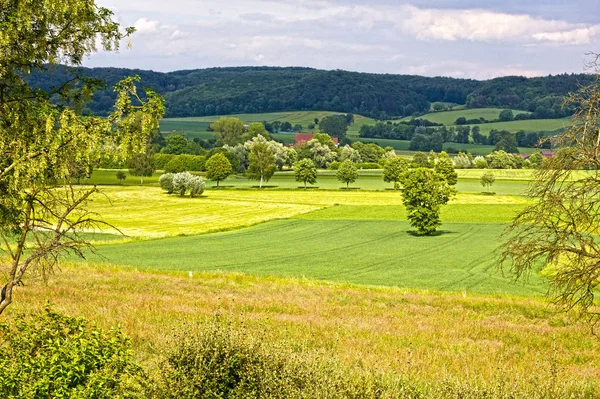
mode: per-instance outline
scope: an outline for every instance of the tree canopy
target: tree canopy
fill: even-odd
[[[501,257],[502,264],[506,265],[519,277],[541,268],[552,284],[552,293],[557,303],[568,309],[577,308],[594,323],[600,320],[599,314],[591,312],[600,282],[600,243],[598,239],[600,218],[600,80],[596,81],[570,97],[570,103],[578,105],[572,125],[566,130],[553,138],[553,144],[563,148],[554,156],[544,161],[535,175],[528,194],[536,200],[516,217],[506,232],[508,239]],[[580,169],[586,169],[587,173],[580,173]]]
[[[151,136],[158,129],[158,120],[164,113],[164,100],[153,91],[140,92],[136,86],[139,78],[129,77],[115,86],[116,102],[114,110],[107,118],[80,115],[84,104],[102,84],[97,80],[84,77],[77,69],[67,69],[70,78],[57,87],[45,89],[31,85],[31,71],[51,71],[56,63],[62,62],[74,66],[80,65],[84,57],[94,51],[97,44],[107,51],[116,49],[120,41],[133,32],[132,27],[121,31],[110,10],[97,6],[93,1],[65,0],[33,0],[28,2],[4,1],[0,13],[0,118],[0,247],[8,256],[8,280],[1,290],[0,313],[12,302],[12,288],[21,283],[25,273],[34,268],[40,268],[43,273],[51,271],[61,253],[70,251],[81,255],[81,247],[89,244],[76,232],[97,226],[101,221],[86,211],[85,204],[97,189],[75,189],[71,183],[73,166],[91,166],[106,158],[125,160],[146,149]],[[25,251],[31,241],[37,244]]]

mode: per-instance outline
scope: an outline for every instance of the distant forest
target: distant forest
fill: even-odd
[[[177,71],[165,73],[133,69],[113,68],[77,68],[79,74],[106,81],[107,88],[95,94],[87,107],[88,111],[98,115],[108,115],[116,98],[111,86],[126,76],[141,75],[142,86],[154,89],[166,98],[166,117],[179,117],[305,110],[323,110],[359,114],[382,120],[399,117],[416,116],[429,112],[431,102],[442,102],[464,104],[470,108],[495,107],[519,109],[533,112],[532,118],[559,118],[572,114],[573,110],[562,106],[564,96],[591,82],[595,76],[588,74],[564,74],[537,78],[514,77],[504,77],[483,81],[442,77],[426,77],[410,75],[375,74],[335,70],[329,71],[295,67],[227,67]],[[70,68],[60,66],[32,73],[29,77],[30,83],[42,89],[59,86],[72,77]]]

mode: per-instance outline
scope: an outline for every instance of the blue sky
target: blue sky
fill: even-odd
[[[600,52],[600,0],[563,1],[463,0],[414,0],[410,2],[387,0],[296,0],[267,1],[263,0],[97,0],[97,4],[112,9],[121,25],[136,26],[137,32],[131,38],[132,48],[123,45],[119,53],[96,53],[86,60],[85,66],[114,66],[167,71],[222,66],[260,65],[279,66],[306,66],[324,69],[340,69],[365,72],[464,77],[480,79],[509,75],[535,76],[568,72],[583,72],[588,52]]]

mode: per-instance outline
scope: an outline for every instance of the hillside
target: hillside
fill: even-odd
[[[168,117],[202,116],[308,110],[318,110],[353,113],[379,119],[407,116],[429,112],[432,102],[441,102],[466,105],[471,108],[499,107],[519,109],[533,113],[535,118],[560,118],[571,114],[572,110],[561,108],[563,96],[594,80],[593,75],[579,74],[567,74],[536,78],[506,77],[483,81],[442,77],[362,73],[337,70],[329,71],[297,67],[232,67],[187,70],[164,73],[150,71],[114,68],[77,68],[79,74],[103,80],[107,83],[107,88],[95,94],[87,110],[103,116],[110,112],[115,94],[110,88],[123,77],[138,74],[142,79],[142,86],[154,89],[165,97]],[[28,79],[33,85],[45,89],[60,86],[72,77],[70,68],[62,66],[32,73]]]

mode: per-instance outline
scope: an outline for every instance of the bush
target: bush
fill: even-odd
[[[328,169],[333,170],[338,170],[340,165],[341,165],[341,162],[337,161],[334,161],[329,164]]]
[[[176,156],[172,154],[164,154],[160,153],[154,155],[154,165],[157,170],[165,170],[166,165]]]
[[[375,162],[363,162],[358,164],[357,165],[358,169],[381,169],[384,167],[380,164]]]
[[[197,195],[201,195],[204,190],[205,184],[202,178],[198,176],[193,175],[188,172],[184,172],[180,173],[177,173],[173,175],[172,183],[173,187],[173,192],[179,193],[180,196],[184,196],[187,191],[189,191],[192,198]]]
[[[161,175],[159,179],[159,184],[161,188],[169,194],[172,194],[174,191],[173,180],[173,176],[175,176],[171,173],[166,173],[162,175]]]
[[[486,159],[482,156],[477,156],[476,158],[475,156],[473,163],[474,163],[474,167],[478,169],[484,169],[488,168],[488,163]]]
[[[180,173],[186,170],[184,164],[180,156],[174,156],[165,166],[164,170],[169,173]]]
[[[32,398],[134,398],[139,385],[132,382],[142,377],[142,369],[133,362],[129,341],[118,329],[112,329],[106,332],[92,325],[86,319],[63,316],[46,309],[44,313],[27,318],[23,316],[18,317],[12,324],[0,324],[0,397],[25,399]]]
[[[183,154],[178,156],[182,163],[185,171],[206,171],[205,163],[206,165],[206,157],[204,156]]]
[[[158,373],[155,384],[148,388],[147,396],[166,399],[251,398],[332,398],[357,398],[398,397],[392,394],[391,383],[387,386],[384,380],[373,375],[352,373],[333,362],[316,361],[305,353],[294,353],[287,349],[273,346],[241,329],[214,317],[196,330],[179,334]]]

